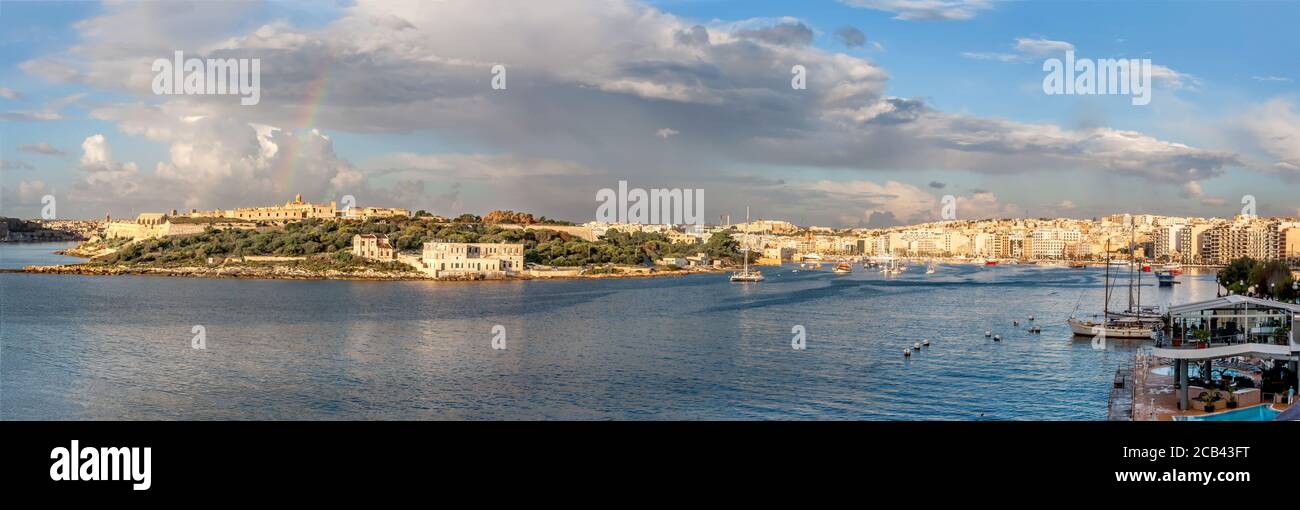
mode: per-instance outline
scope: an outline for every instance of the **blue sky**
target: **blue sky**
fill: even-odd
[[[217,201],[270,199],[288,194],[276,172],[303,172],[290,182],[322,181],[305,193],[320,199],[358,193],[375,202],[454,213],[507,207],[578,220],[590,220],[592,191],[624,179],[650,186],[703,188],[711,198],[710,218],[754,204],[769,215],[820,224],[859,225],[887,216],[903,222],[931,219],[930,203],[949,193],[968,202],[972,216],[1092,216],[1121,211],[1230,216],[1244,194],[1258,197],[1262,214],[1300,215],[1300,127],[1294,125],[1300,64],[1292,31],[1300,18],[1300,2],[941,2],[948,10],[925,12],[910,0],[837,2],[684,1],[565,3],[529,17],[520,4],[430,4],[416,7],[364,2],[201,3],[205,14],[93,3],[3,3],[0,15],[0,111],[6,112],[0,135],[1,214],[35,216],[44,193],[60,197],[74,215],[131,214],[154,209],[248,205]],[[243,52],[268,62],[270,98],[256,111],[150,95],[123,76],[170,50]],[[1045,95],[1041,62],[1054,54],[1017,50],[1017,41],[1071,44],[1082,58],[1145,58],[1173,73],[1174,80],[1158,83],[1150,106],[1134,107],[1127,97]],[[730,60],[742,47],[758,58],[807,58],[822,64],[809,79],[815,94],[854,78],[855,65],[877,71],[846,102],[777,98],[770,104],[735,98],[785,79],[751,75],[755,63]],[[440,93],[487,82],[425,57],[463,62],[481,58],[520,63],[523,102],[475,107],[500,95]],[[275,74],[299,59],[319,58],[322,46],[331,60],[327,91],[310,125],[291,113],[310,107],[300,92],[306,85]],[[874,105],[906,104],[932,113],[896,129],[867,120],[843,125],[842,114]],[[708,28],[711,49],[688,51],[654,32],[676,33],[697,25]],[[710,75],[640,75],[637,70],[669,63],[710,68]],[[288,142],[321,150],[288,162],[256,154]],[[771,27],[804,27],[814,34],[808,44],[760,38]],[[282,131],[281,139],[232,134],[230,126],[268,125]],[[87,162],[84,143],[101,133],[112,158]],[[157,113],[203,118],[203,130],[181,122],[169,133]],[[643,124],[685,134],[639,138],[620,131]],[[666,98],[627,86],[691,89],[692,97]],[[861,31],[867,43],[849,48],[835,34],[846,27]],[[770,126],[793,107],[800,111],[789,131]],[[208,143],[209,120],[230,143]],[[458,26],[467,28],[455,43],[438,39]],[[1135,132],[1141,139],[1110,143],[1117,132]],[[411,87],[426,87],[428,98],[413,97]],[[961,19],[922,19],[956,12]],[[373,74],[383,63],[397,74]]]

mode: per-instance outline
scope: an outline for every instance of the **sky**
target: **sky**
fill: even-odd
[[[297,194],[317,203],[353,197],[359,206],[396,206],[448,215],[509,209],[582,222],[596,218],[600,189],[702,189],[706,222],[753,216],[823,226],[882,227],[936,220],[947,198],[955,202],[957,218],[1092,217],[1122,212],[1229,217],[1239,213],[1246,198],[1265,216],[1300,216],[1300,57],[1292,35],[1300,16],[1300,2],[1004,2],[984,0],[663,1],[329,1],[307,2],[2,2],[0,13],[0,215],[37,218],[52,197],[59,218],[129,217],[140,213],[277,204]],[[1080,59],[1151,59],[1151,104],[1137,105],[1124,95],[1049,95],[1043,91],[1044,62],[1071,50]],[[153,63],[180,51],[188,58],[248,58],[260,62],[260,102],[244,106],[237,95],[155,95]],[[792,87],[794,66],[802,66],[805,88]],[[492,88],[497,65],[505,71],[505,89]]]

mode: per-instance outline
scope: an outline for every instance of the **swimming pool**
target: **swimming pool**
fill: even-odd
[[[1174,376],[1173,367],[1169,366],[1161,366],[1151,370],[1152,374],[1164,376]],[[1225,374],[1231,377],[1248,377],[1248,375],[1239,371],[1231,369],[1216,369],[1212,371],[1216,373],[1221,370]],[[1194,378],[1199,377],[1200,365],[1190,365],[1188,373],[1189,377]]]
[[[1174,420],[1181,421],[1271,421],[1282,412],[1273,409],[1267,403],[1246,408],[1198,416],[1177,416]]]

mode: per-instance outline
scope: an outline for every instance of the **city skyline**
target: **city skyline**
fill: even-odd
[[[61,218],[91,218],[175,209],[211,209],[235,202],[274,203],[295,192],[325,203],[351,194],[360,202],[445,214],[511,209],[582,221],[595,215],[597,191],[625,180],[638,187],[705,190],[705,221],[741,216],[747,204],[761,217],[835,227],[888,227],[937,221],[947,195],[965,218],[1098,217],[1123,211],[1174,216],[1233,217],[1252,196],[1262,216],[1299,216],[1300,162],[1294,68],[1286,67],[1283,20],[1293,18],[1300,5],[1279,3],[1203,4],[1194,12],[1179,13],[1180,27],[1146,31],[1142,20],[1176,15],[1168,5],[1125,5],[1132,16],[1116,17],[1077,3],[905,2],[826,2],[800,5],[760,2],[611,2],[510,6],[521,15],[502,20],[484,3],[403,4],[361,2],[327,6],[207,2],[181,9],[145,3],[43,5],[6,3],[0,59],[0,108],[5,120],[0,148],[0,215],[39,218],[44,196],[57,198]],[[1128,97],[1045,95],[1041,63],[1068,50],[1087,58],[1147,58],[1153,62],[1152,104],[1135,107]],[[226,96],[157,95],[150,88],[151,62],[179,51],[187,56],[261,59],[261,100],[252,106]],[[793,65],[807,70],[807,89],[791,89]],[[492,89],[496,64],[508,71],[508,88]],[[1229,32],[1209,43],[1197,35],[1211,28]],[[1221,23],[1249,16],[1251,23]]]

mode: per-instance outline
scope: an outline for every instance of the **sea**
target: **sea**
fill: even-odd
[[[0,420],[1104,420],[1115,369],[1132,364],[1135,350],[1151,341],[1112,340],[1098,347],[1091,338],[1072,336],[1065,319],[1102,311],[1105,269],[1030,265],[938,265],[933,275],[917,264],[896,277],[858,267],[848,276],[792,265],[763,267],[765,283],[730,283],[724,272],[675,277],[475,282],[209,279],[143,276],[93,276],[0,273]],[[1159,288],[1149,273],[1135,290],[1144,304],[1180,304],[1215,296],[1214,274],[1188,270],[1174,287]],[[0,269],[79,261],[52,253],[72,244],[0,244]],[[1111,305],[1125,308],[1129,291],[1127,272],[1117,279]],[[902,352],[927,339],[930,345],[905,357]]]

